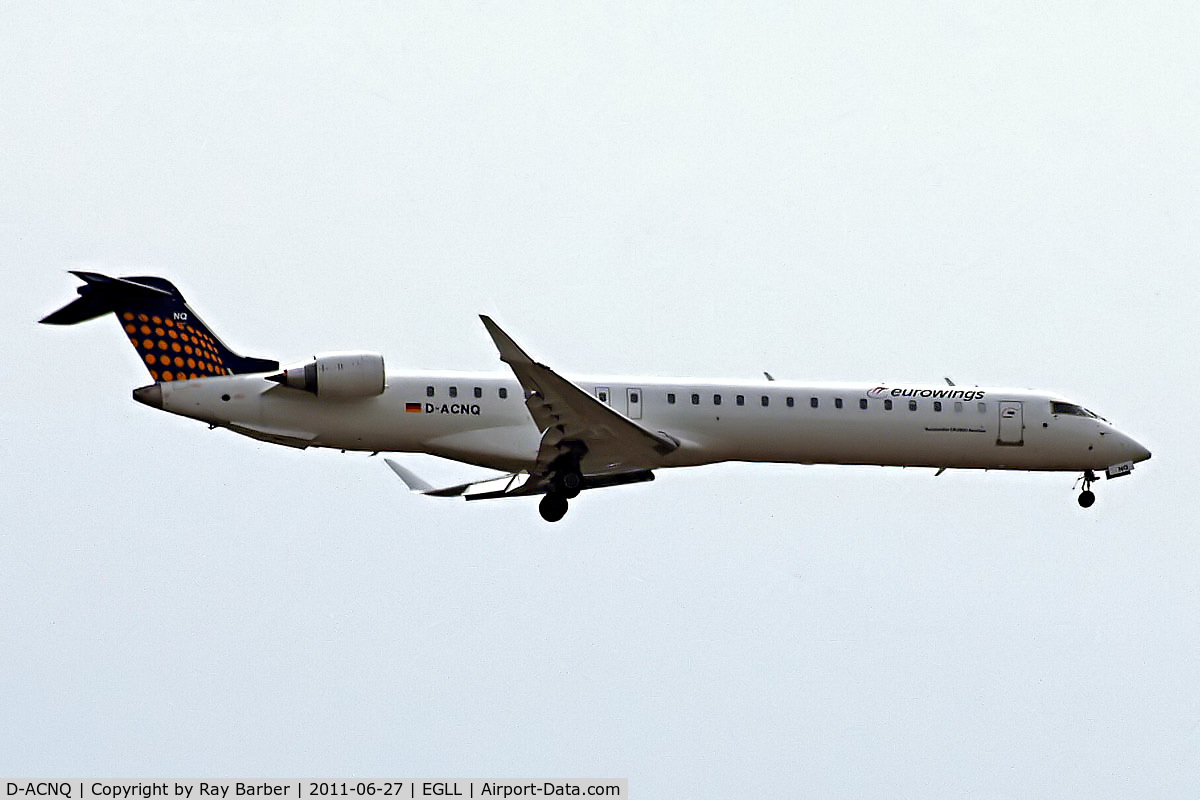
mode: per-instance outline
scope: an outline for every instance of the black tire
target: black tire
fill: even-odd
[[[1094,504],[1095,500],[1095,496],[1093,492],[1089,490],[1085,490],[1079,495],[1078,502],[1081,507],[1088,508]]]
[[[556,522],[562,519],[568,511],[568,499],[556,493],[551,493],[544,496],[539,505],[539,511],[543,519],[548,522]]]
[[[555,483],[559,493],[566,499],[571,499],[579,495],[582,487],[583,477],[578,471],[564,471],[556,476]]]

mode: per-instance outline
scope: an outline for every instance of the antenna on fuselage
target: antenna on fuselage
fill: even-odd
[[[763,373],[767,380],[772,382],[776,380],[775,379],[769,372],[764,371]]]
[[[957,385],[948,377],[944,377],[944,379],[948,385],[953,386]]]

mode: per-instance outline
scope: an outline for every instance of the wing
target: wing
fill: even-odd
[[[679,440],[663,431],[652,431],[614,410],[544,365],[534,361],[502,330],[488,316],[480,316],[499,351],[501,360],[509,365],[524,390],[527,408],[542,437],[535,463],[527,470],[486,480],[435,489],[405,466],[386,458],[389,467],[413,492],[431,496],[460,497],[470,500],[543,494],[549,492],[564,469],[579,470],[581,481],[576,490],[606,487],[654,480],[652,469],[661,465],[663,458],[681,446]]]
[[[526,403],[534,422],[543,435],[533,476],[539,478],[548,473],[557,458],[582,446],[586,453],[583,462],[585,475],[604,474],[649,469],[660,465],[664,457],[679,447],[679,440],[663,431],[652,431],[614,410],[543,364],[536,362],[487,316],[480,317],[497,347],[502,361],[509,365],[526,394]]]
[[[533,495],[546,493],[549,487],[549,481],[534,479],[530,473],[523,471],[498,477],[441,488],[435,488],[415,474],[412,470],[389,458],[384,458],[385,463],[407,486],[414,493],[438,497],[462,497],[467,500],[491,499],[502,497]],[[586,479],[583,488],[600,488],[654,480],[654,474],[647,469],[600,476],[591,476]]]

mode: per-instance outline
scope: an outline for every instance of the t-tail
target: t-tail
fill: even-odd
[[[165,279],[148,276],[115,278],[91,272],[70,271],[85,282],[77,290],[80,297],[39,321],[46,324],[72,325],[111,313],[115,315],[154,380],[165,382],[232,374],[253,373],[278,370],[279,363],[273,360],[241,356],[226,346],[190,308],[176,287]]]

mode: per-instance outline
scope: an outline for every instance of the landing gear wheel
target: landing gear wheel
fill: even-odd
[[[581,474],[577,471],[573,470],[569,470],[563,472],[556,476],[555,482],[559,493],[566,499],[571,499],[577,496],[581,491],[583,479]]]
[[[1079,505],[1083,508],[1089,508],[1095,503],[1095,495],[1090,489],[1091,485],[1098,480],[1098,476],[1090,469],[1084,471],[1083,475],[1077,480],[1076,485],[1082,480],[1083,490],[1078,498]]]
[[[539,505],[539,511],[543,519],[548,522],[556,522],[562,519],[568,511],[568,499],[556,493],[548,493],[541,501]]]
[[[557,445],[560,451],[548,466],[551,484],[549,493],[558,495],[567,500],[575,498],[584,487],[584,478],[581,467],[581,462],[587,452],[587,447],[582,442],[571,440],[561,442]],[[559,431],[564,432],[560,426]]]

